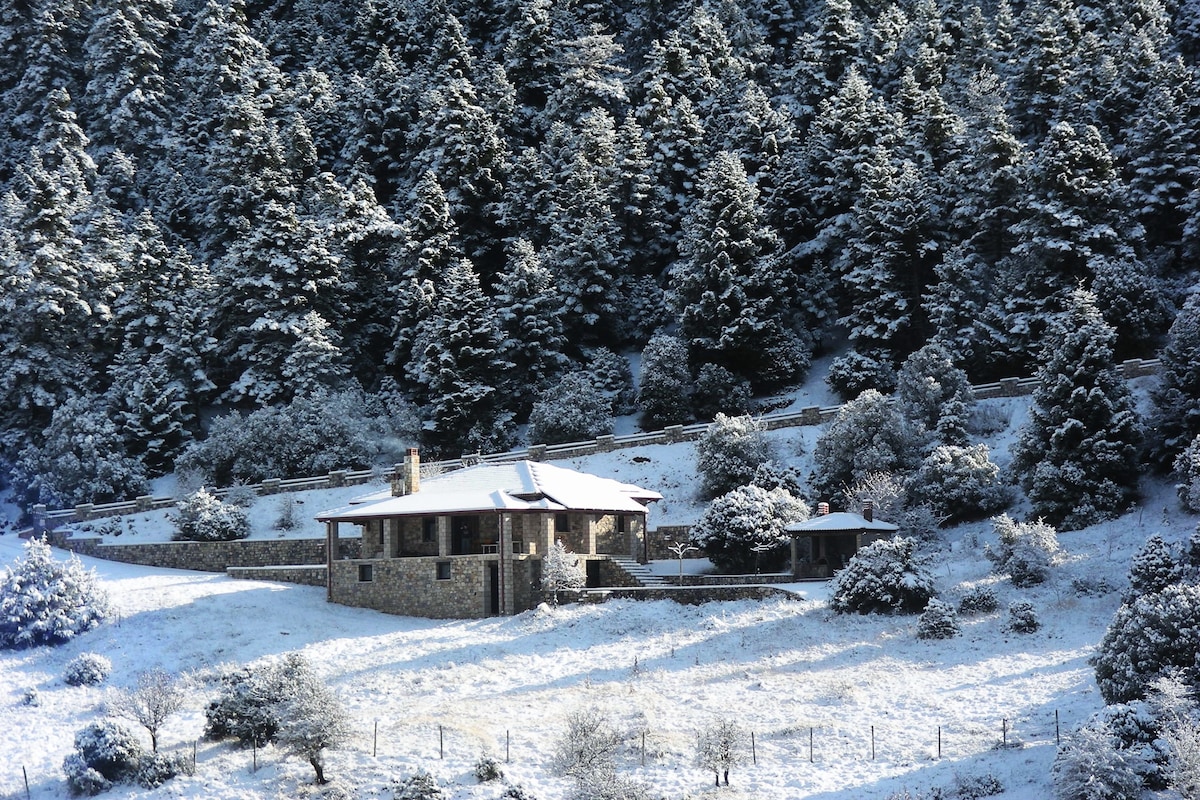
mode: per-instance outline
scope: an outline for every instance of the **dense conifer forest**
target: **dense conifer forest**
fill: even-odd
[[[298,431],[314,418],[359,462],[382,433],[448,455],[511,446],[517,428],[565,396],[659,424],[745,410],[747,398],[792,386],[836,343],[829,382],[848,400],[867,388],[890,392],[906,359],[932,341],[974,380],[1033,373],[1070,343],[1071,318],[1103,341],[1080,357],[1099,373],[1124,358],[1174,349],[1146,452],[1168,467],[1200,431],[1200,380],[1189,374],[1200,310],[1189,298],[1200,244],[1200,5],[1191,0],[981,0],[703,0],[696,2],[557,0],[2,0],[0,37],[0,446],[21,496],[52,502],[114,499],[171,468],[205,432],[249,428]],[[633,394],[628,355],[639,355],[641,396]],[[305,457],[277,456],[286,469],[303,470]]]

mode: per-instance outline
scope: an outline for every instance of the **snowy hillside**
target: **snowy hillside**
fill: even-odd
[[[121,785],[104,796],[119,798],[391,797],[387,785],[425,768],[435,774],[451,798],[499,798],[502,785],[477,785],[472,768],[484,752],[500,759],[508,781],[522,784],[538,800],[567,798],[572,784],[551,774],[549,756],[570,712],[594,706],[628,735],[620,769],[650,785],[655,796],[854,800],[923,792],[990,775],[1002,782],[1006,798],[1047,798],[1058,716],[1063,736],[1102,705],[1087,660],[1116,609],[1132,553],[1155,531],[1180,542],[1195,529],[1198,519],[1180,512],[1169,487],[1155,484],[1135,514],[1060,537],[1068,558],[1042,587],[1019,590],[992,574],[982,549],[992,536],[987,522],[956,528],[933,558],[939,593],[954,602],[965,588],[985,584],[995,588],[1001,611],[964,620],[964,635],[948,641],[917,640],[915,617],[833,615],[820,583],[792,584],[795,599],[685,606],[629,602],[535,610],[515,617],[466,622],[417,620],[328,605],[321,589],[231,580],[221,576],[91,562],[120,612],[114,621],[60,648],[0,652],[0,797],[24,797],[26,773],[32,798],[62,798],[66,790],[60,766],[76,731],[100,716],[106,688],[67,687],[62,678],[65,663],[80,652],[99,652],[114,663],[108,686],[131,687],[137,672],[156,666],[196,679],[189,704],[160,734],[164,747],[190,754],[204,727],[203,706],[215,693],[212,667],[303,652],[351,708],[356,733],[351,743],[328,758],[332,786],[316,789],[309,765],[269,747],[256,753],[223,743],[196,743],[197,772],[153,791]],[[652,525],[683,521],[699,507],[687,498],[692,458],[682,450],[623,451],[578,462],[581,467],[659,488],[670,498]],[[731,718],[755,734],[754,763],[733,770],[730,789],[711,789],[711,775],[691,764],[695,734],[720,718]],[[1005,609],[1017,598],[1034,603],[1044,627],[1025,636],[1004,631]],[[778,443],[790,453],[811,452],[810,429],[795,429]],[[0,558],[7,563],[20,556],[22,544],[11,535],[0,537]],[[165,536],[153,521],[142,520],[133,536]],[[313,492],[303,506],[314,511],[324,498]],[[38,705],[22,701],[30,688],[37,689]]]

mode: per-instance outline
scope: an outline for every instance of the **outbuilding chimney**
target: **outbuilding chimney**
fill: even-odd
[[[864,500],[863,505],[863,518],[868,522],[872,522],[874,514],[873,500]]]
[[[828,515],[830,512],[830,508],[829,503],[825,502],[819,502],[817,508],[817,515],[820,516]]]

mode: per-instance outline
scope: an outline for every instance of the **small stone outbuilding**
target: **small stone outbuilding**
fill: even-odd
[[[792,559],[794,576],[798,578],[828,578],[841,568],[864,546],[880,539],[889,538],[898,531],[898,526],[875,518],[871,504],[867,503],[862,514],[850,512],[829,512],[827,503],[818,505],[818,514],[803,522],[791,524],[785,527],[792,537]]]
[[[529,461],[471,466],[422,479],[417,452],[413,449],[391,490],[317,515],[327,526],[327,598],[332,602],[400,614],[440,618],[470,618],[515,614],[539,603],[542,559],[557,539],[583,560],[593,581],[608,554],[645,562],[647,506],[662,495],[647,489],[545,463]],[[337,558],[340,524],[360,526],[362,543],[359,558]]]

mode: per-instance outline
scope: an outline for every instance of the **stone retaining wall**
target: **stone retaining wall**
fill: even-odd
[[[274,567],[282,565],[322,565],[326,564],[325,539],[240,540],[221,542],[177,542],[130,544],[107,544],[96,538],[68,537],[61,530],[51,533],[52,544],[79,554],[117,562],[164,568],[184,569],[209,572],[225,572],[230,567]],[[357,557],[360,540],[351,538],[339,538],[341,558]]]
[[[682,579],[682,586],[730,586],[793,583],[797,580],[791,573],[768,573],[770,574],[741,575],[683,574]],[[672,583],[679,583],[679,575],[662,576]]]
[[[688,605],[698,605],[706,602],[744,600],[763,600],[772,598],[801,599],[796,595],[774,586],[754,585],[736,586],[655,587],[598,589],[582,591],[582,599],[586,602],[602,602],[608,599],[661,600],[665,599]]]
[[[273,581],[320,587],[326,587],[326,580],[327,568],[323,565],[300,565],[296,566],[258,567],[230,567],[225,570],[231,578],[249,580]]]

